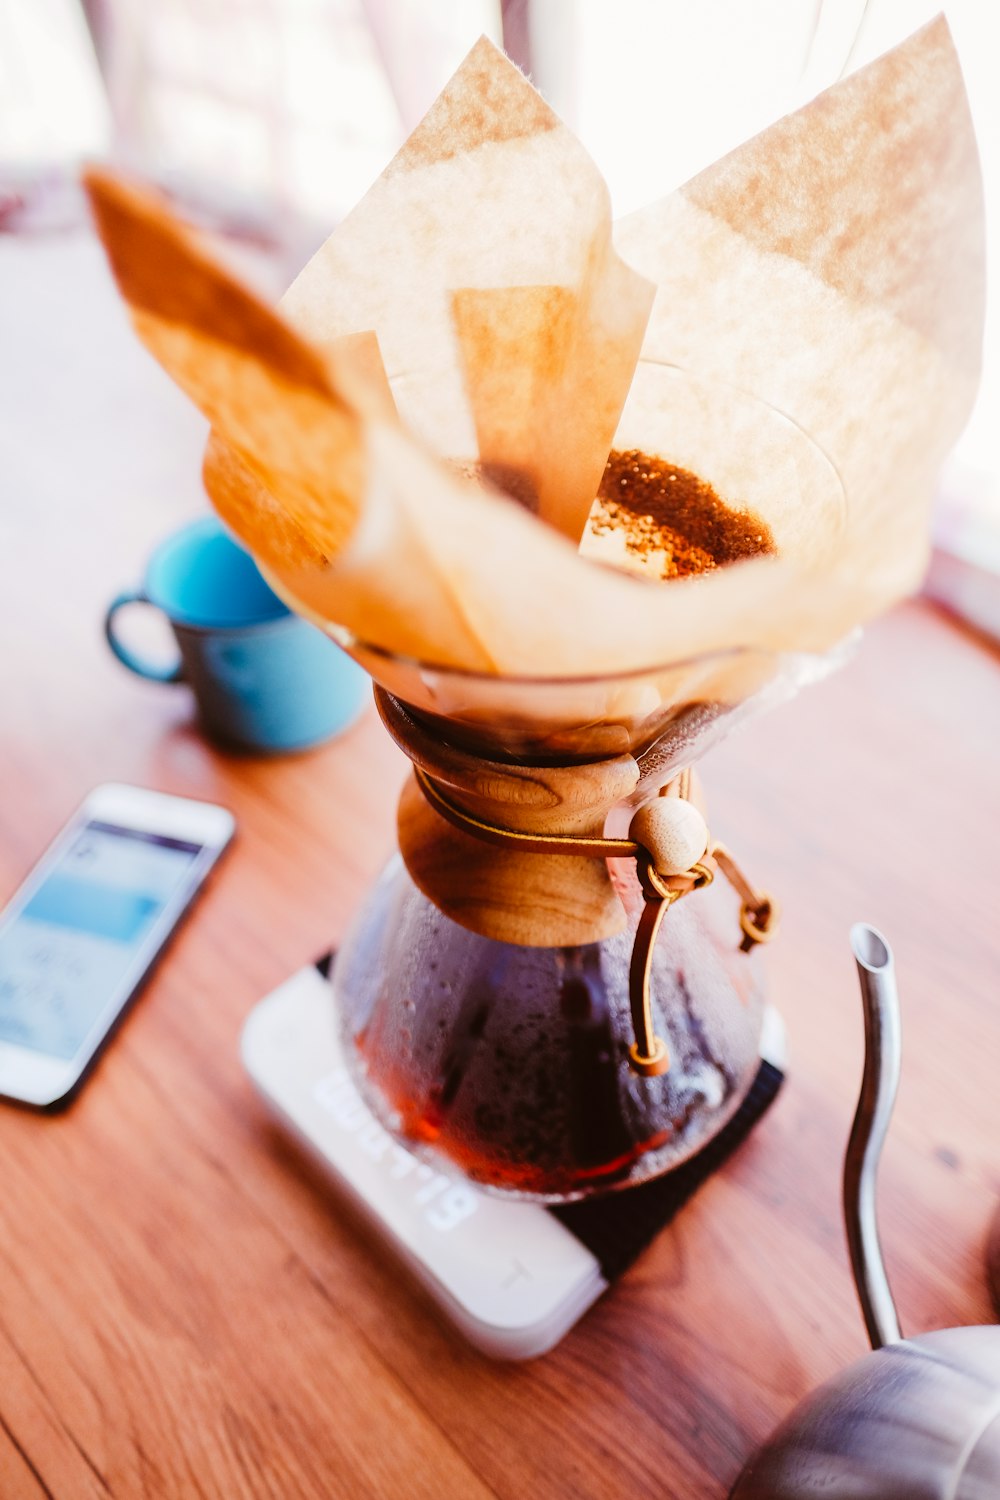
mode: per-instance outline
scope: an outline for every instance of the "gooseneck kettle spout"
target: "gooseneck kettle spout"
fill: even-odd
[[[746,1466],[732,1491],[731,1500],[805,1500],[806,1495],[835,1500],[991,1500],[1000,1495],[1000,1328],[988,1325],[943,1329],[903,1340],[884,1269],[878,1238],[875,1199],[878,1161],[895,1100],[900,1063],[900,1021],[891,949],[880,933],[864,923],[850,931],[864,1005],[866,1052],[861,1091],[846,1158],[843,1186],[847,1236],[855,1282],[873,1349],[804,1399]]]
[[[857,965],[864,1007],[865,1053],[861,1090],[846,1153],[843,1180],[843,1208],[852,1270],[869,1339],[874,1350],[899,1341],[902,1337],[897,1312],[886,1275],[878,1232],[876,1199],[877,1169],[897,1093],[901,1054],[899,1007],[892,950],[881,934],[871,926],[859,922],[851,928],[851,946]]]

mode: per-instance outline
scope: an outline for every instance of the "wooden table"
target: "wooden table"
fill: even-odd
[[[190,727],[187,693],[133,680],[107,654],[99,628],[105,600],[135,578],[153,540],[201,507],[197,475],[203,424],[133,343],[87,237],[0,242],[0,896],[6,897],[91,785],[116,778],[228,803],[239,819],[239,841],[76,1104],[54,1117],[0,1105],[0,1495],[20,1497],[388,1497],[676,1497],[723,1497],[747,1454],[799,1397],[865,1348],[838,1217],[839,1169],[861,1067],[861,1014],[846,932],[859,916],[881,925],[896,947],[904,1006],[905,1070],[882,1179],[884,1241],[906,1329],[989,1320],[981,1250],[1000,1182],[997,842],[1000,664],[995,654],[924,605],[909,605],[873,628],[853,664],[714,752],[705,768],[714,827],[785,904],[784,933],[768,955],[774,995],[789,1024],[792,1064],[784,1093],[750,1141],[555,1353],[525,1367],[491,1364],[463,1345],[269,1126],[238,1061],[239,1028],[255,1000],[338,938],[388,849],[403,765],[373,714],[323,751],[278,761],[238,759],[208,748]]]

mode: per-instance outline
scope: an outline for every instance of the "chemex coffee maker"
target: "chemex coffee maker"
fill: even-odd
[[[402,695],[375,689],[382,721],[415,766],[398,806],[399,856],[389,863],[341,947],[332,982],[361,1093],[388,1129],[487,1187],[553,1201],[641,1181],[686,1159],[724,1126],[746,1094],[758,1067],[763,994],[752,950],[775,930],[772,898],[747,886],[724,849],[711,843],[694,778],[681,768],[707,712],[691,695],[722,664],[705,662],[681,669],[688,682],[644,755],[642,719],[618,723],[638,750],[590,759],[610,725],[599,709],[623,684],[588,683],[595,724],[559,722],[563,704],[580,702],[581,684],[472,681],[393,663]],[[464,694],[496,711],[480,725],[440,713],[444,696]],[[535,726],[503,715],[503,698],[516,692],[545,714]],[[720,901],[709,887],[720,869],[735,877],[743,900]]]
[[[747,1093],[757,1068],[763,1001],[753,950],[775,930],[775,906],[710,835],[691,767],[748,710],[798,688],[854,628],[911,590],[922,566],[932,481],[974,398],[982,321],[981,186],[960,69],[943,19],[657,203],[614,226],[607,186],[573,134],[510,61],[481,38],[379,179],[271,309],[230,273],[152,194],[101,168],[85,179],[100,231],[139,337],[212,423],[202,476],[213,504],[290,606],[331,634],[372,674],[384,723],[415,765],[399,810],[399,855],[362,907],[336,964],[335,999],[361,1092],[390,1131],[489,1188],[552,1201],[625,1186],[676,1167],[719,1133]]]
[[[399,855],[362,907],[336,963],[334,994],[357,1084],[389,1131],[488,1188],[553,1201],[626,1186],[674,1168],[716,1136],[740,1107],[758,1068],[763,998],[753,950],[775,930],[775,906],[711,836],[691,770],[709,745],[748,711],[798,688],[852,629],[910,588],[923,555],[924,509],[944,443],[971,399],[978,313],[977,179],[947,30],[930,30],[892,64],[761,138],[685,194],[613,228],[606,184],[566,128],[508,60],[482,40],[364,200],[337,228],[273,311],[237,282],[154,199],[108,172],[90,171],[87,188],[139,335],[212,422],[203,475],[212,502],[289,605],[330,633],[372,674],[384,723],[415,765],[399,813]],[[938,192],[953,212],[962,277],[936,271]],[[927,180],[896,199],[899,153],[927,165]],[[928,309],[926,364],[913,353],[913,307]],[[897,418],[876,428],[866,419],[884,389]],[[956,135],[947,173],[924,145]],[[844,139],[865,194],[845,194]],[[921,67],[927,88],[896,87],[896,70]],[[851,233],[828,232],[829,191]],[[883,107],[887,88],[930,109]],[[966,328],[954,371],[950,327]]]
[[[624,685],[599,681],[586,686],[595,710],[593,725],[560,722],[560,708],[580,701],[580,683],[469,681],[393,662],[400,697],[379,686],[375,696],[384,724],[414,763],[397,816],[400,854],[385,870],[341,948],[334,976],[335,1003],[350,1034],[360,1089],[383,1122],[411,1145],[439,1154],[484,1186],[555,1200],[641,1180],[683,1161],[720,1130],[739,1105],[758,1067],[763,994],[752,950],[775,929],[774,902],[744,883],[726,852],[710,841],[695,779],[681,768],[711,711],[692,697],[725,664],[704,662],[680,669],[676,699],[648,749],[591,759],[610,725],[600,710]],[[493,699],[492,723],[444,716],[441,704],[463,693],[479,707]],[[539,708],[537,726],[504,715],[503,700],[516,694]],[[709,887],[719,869],[735,876],[743,900],[720,901]],[[651,729],[640,717],[617,725],[638,748]]]

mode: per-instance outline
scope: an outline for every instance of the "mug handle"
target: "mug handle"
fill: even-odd
[[[155,682],[172,683],[181,681],[183,677],[183,665],[180,659],[171,667],[161,668],[144,661],[123,644],[117,637],[114,626],[114,620],[118,611],[125,606],[139,603],[152,606],[152,602],[142,590],[121,592],[112,602],[107,610],[104,623],[104,631],[109,647],[121,663],[138,676]]]

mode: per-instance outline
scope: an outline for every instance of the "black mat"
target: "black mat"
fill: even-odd
[[[552,1205],[549,1210],[595,1254],[609,1283],[621,1275],[712,1174],[722,1166],[745,1139],[772,1103],[784,1080],[784,1074],[771,1063],[763,1060],[752,1087],[731,1121],[696,1155],[667,1173],[648,1182],[604,1196],[594,1197],[563,1205]]]

